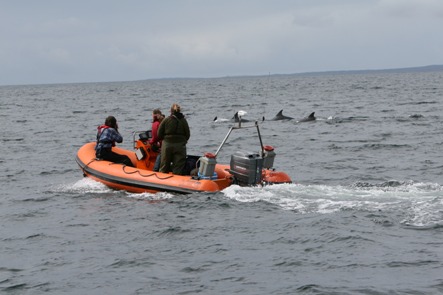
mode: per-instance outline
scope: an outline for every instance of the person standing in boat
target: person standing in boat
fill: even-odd
[[[123,165],[134,167],[133,163],[131,161],[128,156],[119,154],[112,151],[112,147],[115,146],[115,143],[122,143],[123,138],[118,131],[118,126],[116,118],[113,116],[108,116],[105,121],[105,124],[98,127],[97,130],[97,143],[95,149],[97,158],[109,161],[116,163],[125,164]]]
[[[162,142],[163,141],[158,138],[158,129],[160,124],[163,120],[165,116],[164,116],[160,110],[161,109],[154,109],[153,112],[153,120],[151,128],[152,136],[152,137],[149,141],[149,142],[151,146],[154,151],[159,151],[159,153],[157,156],[154,167],[154,171],[159,171],[160,167],[161,155],[161,148]]]
[[[177,104],[173,104],[170,111],[171,115],[163,120],[158,129],[158,138],[163,141],[161,151],[161,159],[160,172],[166,173],[173,172],[173,174],[177,174],[182,175],[186,162],[186,145],[190,137],[190,129],[187,120],[181,112],[181,107]],[[172,170],[171,167],[171,162],[172,164]]]

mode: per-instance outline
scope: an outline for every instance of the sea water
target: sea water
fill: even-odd
[[[443,292],[443,83],[443,72],[410,73],[329,74],[198,79],[173,79],[103,83],[9,86],[0,86],[0,121],[2,128],[0,152],[2,195],[0,202],[0,293],[5,294],[398,294],[438,294]],[[95,140],[96,128],[109,115],[116,116],[124,141],[120,146],[133,149],[132,132],[150,129],[152,109],[160,108],[166,115],[172,103],[180,103],[191,129],[191,138],[187,146],[189,154],[202,156],[207,152],[215,153],[233,123],[229,121],[238,110],[246,111],[244,126],[258,121],[264,145],[272,145],[276,154],[274,167],[289,174],[293,180],[292,184],[248,188],[232,186],[216,194],[201,193],[188,195],[158,194],[134,194],[113,190],[83,176],[75,161],[76,152],[85,143]],[[218,163],[229,163],[231,154],[239,150],[260,151],[260,143],[254,128],[233,131],[217,158]],[[295,118],[287,121],[270,121],[282,108],[284,115]],[[313,112],[318,120],[302,123],[298,121]]]

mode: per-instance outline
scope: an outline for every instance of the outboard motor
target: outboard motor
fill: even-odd
[[[210,153],[205,153],[204,156],[199,158],[200,164],[198,173],[198,177],[204,179],[217,179],[217,174],[215,171],[216,161],[216,157],[214,154]]]
[[[240,185],[245,186],[251,186],[259,184],[262,180],[262,176],[263,158],[259,154],[243,151],[238,151],[231,156],[230,167],[230,172],[234,177],[235,181]]]
[[[274,161],[276,154],[274,151],[274,147],[268,145],[263,147],[264,151],[263,158],[263,168],[268,169],[269,169],[273,168],[274,162]]]

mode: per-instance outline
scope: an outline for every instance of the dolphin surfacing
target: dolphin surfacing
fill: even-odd
[[[315,113],[316,112],[312,112],[308,117],[303,118],[297,122],[305,122],[314,121],[316,120]]]
[[[234,115],[234,116],[231,120],[234,122],[238,123],[240,120],[240,118],[237,111]],[[245,119],[244,120],[242,116],[241,121],[244,122],[249,122],[249,120]]]
[[[283,109],[279,111],[275,117],[271,119],[271,121],[284,120],[290,120],[294,119],[294,118],[287,116],[283,115]]]

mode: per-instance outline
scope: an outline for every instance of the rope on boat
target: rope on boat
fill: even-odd
[[[86,172],[85,167],[89,166],[91,163],[97,161],[97,159],[95,158],[93,159],[89,162],[83,167],[80,166],[82,171],[83,171],[83,175],[86,176]]]
[[[157,178],[162,180],[171,178],[174,175],[169,175],[166,177],[159,177],[156,172],[152,173],[148,175],[145,175],[139,172],[141,171],[138,169],[134,171],[130,172],[129,172],[124,169],[128,166],[127,165],[118,163],[112,163],[112,162],[108,165],[116,165],[114,164],[122,165],[122,169],[124,173],[129,175],[137,173],[138,174],[143,177],[147,177],[156,176]]]
[[[95,158],[93,159],[85,165],[85,167],[88,166],[93,162],[97,161],[99,160]]]
[[[139,172],[141,171],[138,169],[132,172],[129,172],[125,170],[125,167],[127,167],[127,165],[118,163],[114,163],[112,162],[108,164],[111,165],[122,165],[122,169],[124,173],[129,175],[132,174],[138,173],[139,175],[143,177],[147,177],[156,176],[157,178],[162,180],[171,178],[174,175],[169,175],[165,177],[159,177],[155,172],[148,175],[145,175]],[[85,167],[89,166],[92,162],[99,161],[101,161],[95,158],[94,158],[84,166]],[[83,168],[82,169],[84,175],[86,174],[86,170]]]

